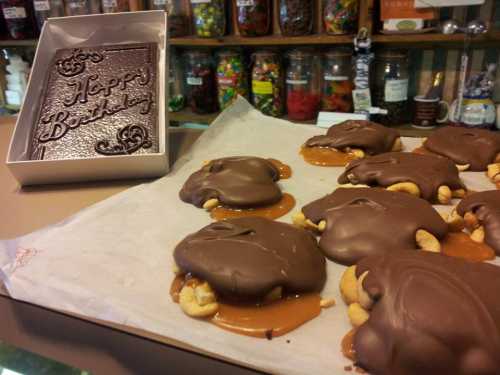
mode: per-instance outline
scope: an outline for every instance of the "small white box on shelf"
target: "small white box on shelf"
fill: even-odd
[[[168,61],[166,12],[161,11],[136,12],[54,18],[48,20],[43,27],[38,45],[24,102],[18,117],[7,156],[7,165],[21,185],[49,184],[54,183],[155,177],[165,175],[169,169],[168,150],[168,113],[166,109]],[[157,45],[156,99],[155,107],[158,145],[156,151],[150,153],[113,155],[102,157],[89,157],[68,159],[32,160],[30,150],[33,136],[42,104],[44,90],[50,67],[57,50],[64,49],[104,46],[112,46],[135,43],[153,43]]]

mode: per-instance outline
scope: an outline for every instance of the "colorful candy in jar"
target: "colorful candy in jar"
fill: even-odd
[[[355,33],[357,28],[357,24],[359,5],[359,0],[325,0],[323,17],[325,30],[328,34],[348,34]]]
[[[353,74],[352,57],[352,49],[342,48],[339,48],[329,51],[325,55],[325,62],[323,71],[323,75],[321,107],[323,111],[338,112],[353,112],[353,103],[352,92],[354,87],[352,79]]]
[[[215,37],[222,37],[225,33],[225,11],[224,0],[191,0],[191,3],[194,25],[196,33],[199,37],[204,37],[208,38]]]
[[[252,101],[255,107],[264,114],[269,116],[278,117],[283,114],[283,102],[282,97],[283,93],[282,80],[282,70],[276,53],[265,51],[263,52],[258,52],[254,54],[255,61],[252,73]]]
[[[229,106],[237,97],[239,95],[246,97],[248,96],[247,78],[242,56],[238,52],[230,51],[219,53],[219,63],[217,69],[218,99],[220,109],[223,110]]]
[[[269,32],[270,26],[271,4],[271,0],[233,0],[236,4],[238,30],[242,36],[253,37],[267,35]]]

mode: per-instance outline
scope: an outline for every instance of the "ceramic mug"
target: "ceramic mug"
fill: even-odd
[[[447,102],[440,100],[440,98],[425,98],[425,96],[414,96],[414,113],[412,121],[412,126],[418,128],[422,128],[426,129],[433,128],[437,125],[446,122],[448,119],[449,111],[449,107]]]

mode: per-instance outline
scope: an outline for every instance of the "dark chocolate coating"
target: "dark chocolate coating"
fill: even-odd
[[[432,253],[407,251],[394,258],[390,253],[384,255],[364,258],[356,267],[357,277],[369,270],[362,286],[375,301],[368,320],[358,328],[354,338],[357,365],[374,374],[421,375],[492,375],[500,373],[500,312],[498,294],[500,287],[500,267],[485,263],[473,263],[460,259]]]
[[[391,151],[395,141],[400,136],[398,131],[378,124],[370,121],[358,120],[349,120],[337,125],[330,127],[325,135],[316,136],[309,139],[305,144],[306,147],[324,147],[342,150],[347,147],[362,149],[367,155],[374,155]]]
[[[31,160],[50,160],[103,157],[117,155],[157,153],[159,148],[158,135],[158,79],[157,72],[158,62],[157,45],[153,43],[139,43],[65,49],[57,50],[51,63],[47,68],[47,76],[37,109],[38,113],[35,122],[29,151]]]
[[[379,255],[403,249],[417,249],[415,235],[417,230],[423,229],[431,233],[439,239],[443,239],[447,232],[447,225],[434,208],[424,200],[405,193],[393,192],[378,188],[339,188],[333,193],[326,196],[303,207],[302,211],[306,217],[315,223],[326,220],[326,230],[322,233],[319,245],[325,256],[334,261],[346,265],[351,265],[356,263],[364,257],[372,255]]]
[[[437,193],[440,186],[444,185],[448,186],[451,190],[463,189],[465,188],[459,177],[459,172],[454,163],[448,159],[430,155],[424,155],[412,153],[391,152],[374,156],[364,159],[355,160],[348,164],[344,173],[337,179],[340,184],[352,183],[355,184],[365,184],[371,186],[376,186],[387,187],[397,183],[406,182],[414,182],[420,189],[421,197],[429,201],[433,201],[437,200]],[[349,180],[347,175],[352,175],[354,180]]]
[[[190,176],[180,191],[180,197],[184,202],[191,203],[198,207],[202,207],[207,200],[217,198],[225,206],[240,208],[246,208],[270,205],[279,201],[282,197],[282,193],[276,182],[280,177],[279,170],[268,160],[255,157],[229,157],[220,159],[215,159]]]
[[[326,262],[317,245],[316,239],[308,232],[292,225],[256,217],[247,217],[216,222],[187,237],[178,244],[174,252],[174,258],[181,271],[192,275],[208,282],[220,295],[233,299],[261,299],[275,287],[282,286],[285,293],[295,293],[318,292],[322,290],[326,279]]]
[[[458,127],[444,127],[438,129],[432,133],[424,143],[424,148],[436,154],[447,157],[457,164],[461,165],[470,164],[469,171],[486,171],[489,164],[493,163],[498,153],[500,153],[500,134],[489,130]]]
[[[457,211],[459,215],[464,216],[466,212],[473,212],[477,217],[481,225],[483,225],[485,233],[485,243],[495,250],[496,254],[500,256],[500,190],[494,190],[490,191],[487,191],[470,194],[462,200],[457,207]]]

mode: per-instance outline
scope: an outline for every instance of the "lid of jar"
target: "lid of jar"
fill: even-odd
[[[268,56],[273,57],[277,56],[277,52],[276,51],[268,50],[260,50],[253,53],[252,56],[253,57],[259,56],[260,57],[264,57]]]
[[[353,54],[353,49],[348,47],[340,47],[333,49],[329,50],[325,53],[325,57],[329,58],[344,57],[351,57]]]
[[[404,50],[394,49],[389,49],[387,50],[383,50],[376,53],[375,56],[377,58],[386,58],[403,59],[408,57],[408,52]]]
[[[197,57],[202,58],[206,58],[211,56],[211,55],[208,51],[200,50],[189,50],[191,51],[187,51],[183,54],[186,56],[195,58]]]
[[[222,56],[226,57],[231,56],[240,56],[242,53],[242,51],[238,49],[231,49],[229,50],[219,51],[218,54],[218,56]]]
[[[291,59],[305,59],[310,58],[314,55],[313,54],[310,50],[299,49],[295,49],[291,51],[286,55]]]

